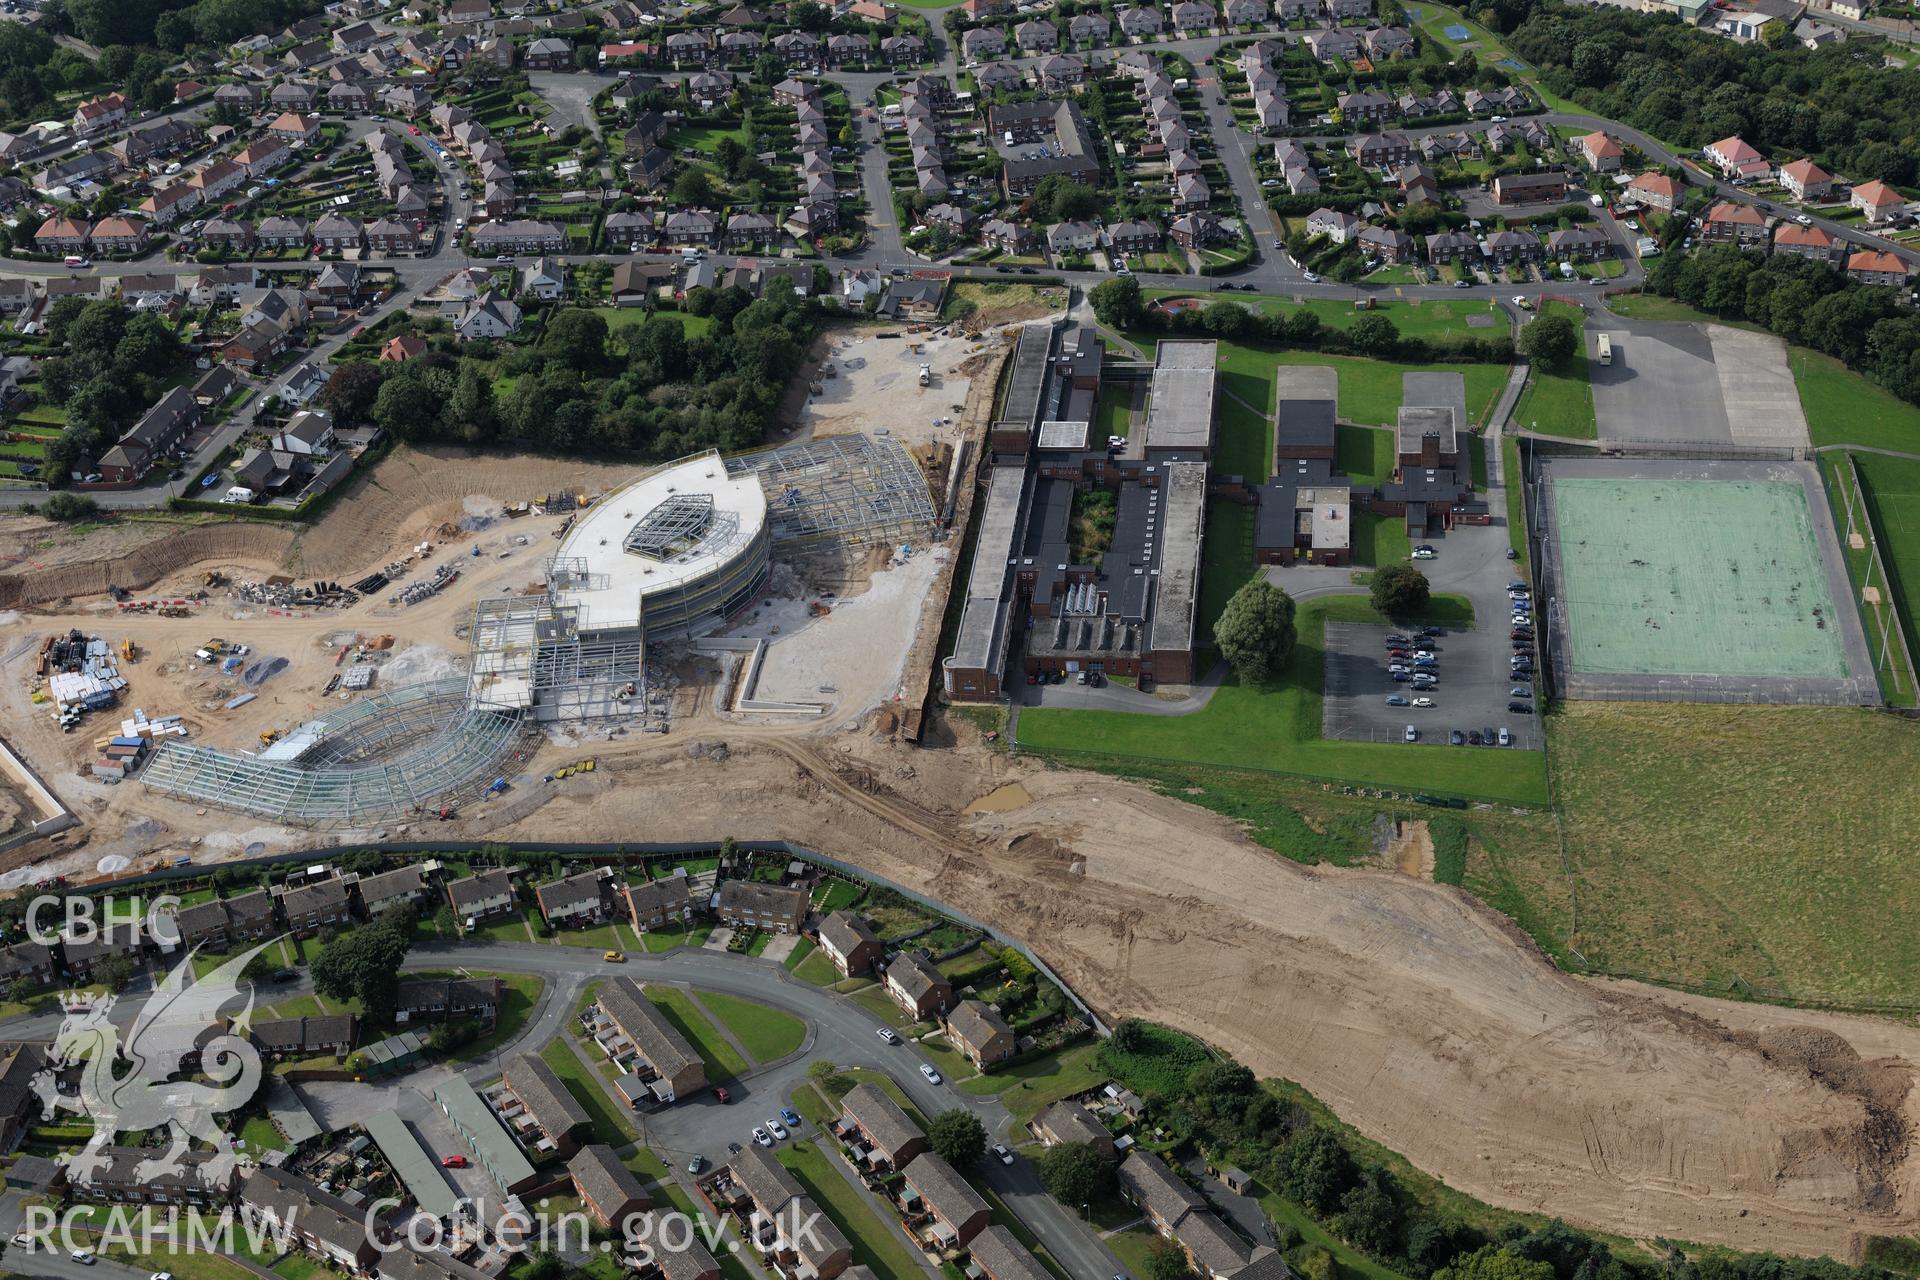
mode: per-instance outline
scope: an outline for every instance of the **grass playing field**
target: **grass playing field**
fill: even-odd
[[[1844,443],[1920,454],[1920,407],[1906,402],[1845,368],[1839,361],[1804,348],[1791,348],[1792,369],[1812,442],[1817,446]]]
[[[1881,544],[1881,552],[1893,584],[1895,599],[1910,647],[1920,643],[1920,629],[1915,628],[1920,609],[1920,461],[1865,453],[1854,454],[1854,460],[1864,487]]]

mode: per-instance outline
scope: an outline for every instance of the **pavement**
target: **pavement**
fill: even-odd
[[[722,1105],[707,1091],[661,1111],[637,1115],[643,1142],[679,1175],[695,1152],[716,1164],[726,1161],[728,1142],[750,1142],[750,1130],[787,1105],[815,1059],[885,1072],[928,1117],[958,1107],[979,1116],[991,1139],[1013,1146],[1027,1139],[1022,1127],[997,1097],[968,1094],[949,1080],[934,1086],[918,1070],[928,1060],[911,1041],[889,1046],[877,1033],[884,1023],[854,1002],[792,977],[782,966],[758,959],[684,947],[660,954],[630,954],[626,963],[608,963],[592,948],[527,943],[419,944],[408,954],[406,969],[462,969],[536,974],[548,981],[524,1032],[512,1043],[479,1062],[412,1073],[390,1086],[305,1084],[297,1086],[321,1122],[338,1127],[379,1109],[397,1109],[436,1155],[462,1150],[427,1097],[455,1068],[477,1085],[499,1078],[503,1059],[538,1050],[560,1034],[583,987],[592,980],[622,976],[747,998],[805,1020],[809,1036],[799,1053],[755,1068],[727,1086],[733,1101]],[[989,1159],[980,1167],[985,1180],[1076,1280],[1107,1280],[1125,1270],[1093,1231],[1043,1190],[1031,1162],[1020,1156],[1011,1167]],[[61,1016],[43,1014],[0,1021],[0,1039],[46,1039],[58,1029]],[[104,1272],[48,1259],[48,1276],[99,1276]],[[113,1009],[116,1023],[134,1019],[145,1000],[127,995]],[[297,983],[273,988],[277,997],[310,989],[304,971]],[[617,1107],[626,1105],[597,1072],[593,1073]],[[815,1137],[804,1124],[797,1136]],[[485,1191],[484,1179],[469,1190]]]

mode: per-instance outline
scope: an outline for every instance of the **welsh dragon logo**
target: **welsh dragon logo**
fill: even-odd
[[[223,1184],[237,1164],[231,1137],[216,1123],[216,1116],[239,1108],[254,1096],[263,1075],[258,1050],[244,1037],[224,1032],[203,1036],[223,1008],[241,999],[240,973],[264,944],[229,959],[197,981],[191,979],[191,953],[170,970],[127,1028],[125,1043],[110,1017],[119,997],[109,993],[81,1012],[68,1011],[49,1055],[49,1064],[31,1083],[49,1117],[62,1109],[91,1117],[95,1128],[91,1140],[67,1162],[69,1178],[77,1184],[90,1179],[112,1163],[103,1151],[121,1136],[170,1128],[171,1141],[134,1170],[142,1182],[180,1173],[193,1139],[214,1149],[214,1156],[198,1166],[199,1178],[209,1184]],[[197,1051],[201,1057],[199,1073],[214,1083],[172,1079],[182,1071],[182,1058]],[[81,1068],[78,1097],[59,1092],[56,1075],[75,1066]],[[238,1022],[249,1019],[253,1008],[252,985],[248,982]]]

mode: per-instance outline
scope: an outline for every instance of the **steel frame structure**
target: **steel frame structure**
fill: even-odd
[[[923,472],[898,437],[853,434],[821,438],[726,458],[726,466],[732,474],[756,473],[768,495],[769,521],[776,548],[805,549],[832,542],[854,547],[930,534],[937,516]]]

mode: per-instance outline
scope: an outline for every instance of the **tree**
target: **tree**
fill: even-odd
[[[1548,367],[1559,366],[1575,354],[1581,345],[1579,332],[1570,318],[1560,314],[1543,314],[1527,323],[1520,332],[1517,343],[1517,349],[1534,361]]]
[[[383,920],[344,933],[323,945],[310,968],[316,993],[338,1001],[360,1000],[366,1016],[377,1023],[386,1021],[393,1013],[397,991],[399,966],[410,948],[410,940]]]
[[[571,368],[586,372],[599,369],[605,360],[608,327],[604,318],[590,310],[574,308],[559,311],[549,319],[542,343],[543,347]]]
[[[1114,1184],[1114,1170],[1109,1160],[1085,1143],[1062,1143],[1046,1148],[1037,1162],[1037,1172],[1043,1187],[1057,1200],[1070,1207],[1084,1205],[1107,1194]]]
[[[1770,49],[1780,49],[1791,41],[1791,31],[1785,22],[1779,19],[1773,19],[1764,24],[1760,32],[1760,40]]]
[[[1348,331],[1349,340],[1355,352],[1380,359],[1393,354],[1401,341],[1397,327],[1389,316],[1380,312],[1367,312],[1354,322]]]
[[[1137,327],[1146,312],[1138,281],[1129,275],[1106,280],[1095,286],[1088,295],[1096,317],[1100,324],[1112,329],[1122,330]]]
[[[385,371],[379,363],[363,360],[352,360],[337,366],[321,395],[322,402],[338,421],[345,425],[367,420],[373,411],[374,403],[385,377]]]
[[[374,422],[397,438],[404,440],[429,437],[436,431],[441,407],[441,400],[424,377],[397,375],[385,379],[374,401],[372,416]]]
[[[1259,576],[1244,584],[1229,601],[1213,629],[1216,646],[1244,684],[1260,684],[1287,664],[1295,647],[1295,603],[1286,593]]]
[[[1185,1254],[1179,1246],[1163,1239],[1155,1239],[1149,1247],[1146,1269],[1147,1280],[1190,1280],[1192,1272]]]
[[[1089,219],[1101,210],[1101,197],[1092,187],[1060,174],[1044,177],[1035,188],[1033,202],[1035,210],[1050,222],[1075,221]]]
[[[672,185],[671,194],[675,203],[684,207],[699,207],[711,204],[714,199],[714,190],[711,182],[704,170],[690,167],[682,170]]]
[[[1374,1258],[1398,1256],[1405,1216],[1395,1196],[1391,1175],[1378,1168],[1370,1168],[1362,1175],[1360,1183],[1346,1192],[1341,1201],[1341,1210],[1333,1224],[1338,1234],[1348,1242]]]
[[[1489,1244],[1472,1253],[1455,1258],[1451,1264],[1434,1272],[1434,1280],[1553,1280],[1554,1271],[1551,1265],[1542,1261],[1528,1261],[1499,1246]]]
[[[40,514],[49,519],[65,523],[71,523],[90,520],[96,517],[100,510],[97,501],[89,496],[62,492],[53,494],[39,508]]]
[[[1241,336],[1248,330],[1253,318],[1247,310],[1237,303],[1220,300],[1207,305],[1202,315],[1203,324],[1209,333],[1221,339],[1232,340]]]
[[[1373,574],[1370,586],[1371,601],[1374,608],[1383,615],[1396,620],[1414,618],[1426,611],[1430,597],[1430,586],[1424,574],[1410,564],[1400,563],[1380,567]]]
[[[1333,1211],[1354,1179],[1354,1168],[1351,1158],[1336,1136],[1323,1126],[1314,1125],[1296,1134],[1277,1157],[1275,1173],[1279,1186],[1289,1197],[1302,1202],[1322,1214]]]
[[[132,979],[138,968],[136,960],[130,955],[116,954],[107,956],[92,966],[91,977],[97,982],[104,985],[110,990],[123,990]]]
[[[987,1144],[986,1131],[980,1119],[970,1111],[955,1108],[941,1113],[932,1120],[928,1128],[928,1137],[931,1149],[954,1167],[963,1169],[977,1163],[985,1153]]]

